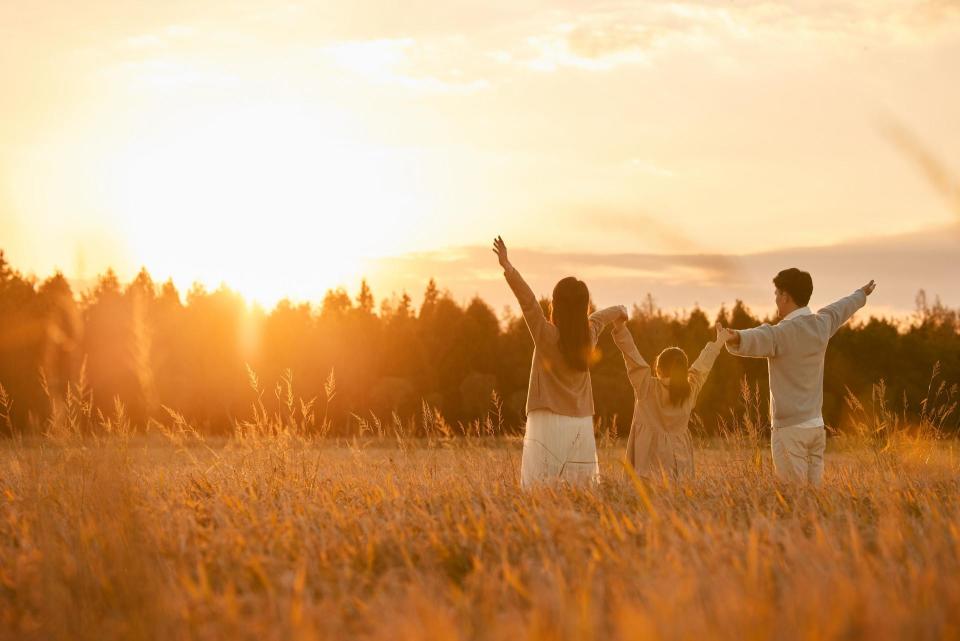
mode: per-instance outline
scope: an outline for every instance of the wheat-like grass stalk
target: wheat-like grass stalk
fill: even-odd
[[[763,444],[755,389],[750,388],[741,409],[725,419],[722,439],[701,439],[696,476],[641,479],[623,463],[619,448],[600,448],[602,483],[583,487],[556,484],[521,492],[518,484],[519,444],[514,437],[458,437],[435,407],[422,405],[422,426],[365,415],[365,438],[343,443],[300,432],[310,406],[284,384],[268,403],[254,374],[250,376],[256,401],[228,440],[209,439],[173,407],[145,433],[135,428],[118,399],[109,415],[97,414],[94,437],[70,432],[70,413],[81,416],[89,391],[79,382],[55,422],[68,436],[11,441],[0,447],[0,637],[58,639],[223,638],[488,639],[783,638],[855,639],[952,638],[960,627],[960,599],[953,584],[960,569],[960,465],[950,440],[935,432],[955,409],[956,388],[932,382],[924,410],[931,426],[905,425],[878,386],[869,400],[850,399],[848,417],[862,426],[832,441],[823,489],[784,485],[774,480]]]

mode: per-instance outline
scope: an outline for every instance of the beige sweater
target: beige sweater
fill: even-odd
[[[823,424],[822,414],[824,365],[825,353],[830,339],[849,318],[866,303],[866,295],[861,289],[825,307],[814,314],[805,309],[775,325],[763,324],[756,328],[739,331],[740,343],[738,347],[728,344],[727,349],[732,354],[745,357],[766,358],[768,363],[770,390],[770,409],[772,428]]]
[[[635,403],[632,423],[627,445],[627,460],[641,476],[655,474],[661,469],[676,473],[692,472],[692,449],[688,430],[688,426],[697,398],[722,347],[720,343],[708,342],[688,370],[688,381],[691,387],[691,393],[687,400],[679,405],[671,405],[666,383],[653,375],[651,368],[641,356],[627,327],[623,325],[614,329],[612,335],[623,356],[629,379],[635,393]]]
[[[541,409],[562,415],[574,417],[593,416],[594,410],[591,378],[589,371],[579,371],[568,366],[559,348],[559,333],[557,327],[547,320],[534,293],[515,268],[509,268],[504,274],[520,305],[523,316],[534,342],[534,347],[526,406],[526,413]],[[591,346],[595,346],[598,338],[605,326],[617,318],[618,308],[612,307],[596,312],[589,317]]]

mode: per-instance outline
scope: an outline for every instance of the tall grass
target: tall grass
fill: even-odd
[[[925,425],[902,425],[876,397],[851,408],[851,421],[863,429],[833,440],[822,490],[780,485],[772,478],[755,391],[744,388],[744,406],[725,423],[725,437],[698,448],[698,476],[678,483],[666,477],[643,485],[623,469],[613,425],[600,438],[603,482],[595,488],[544,487],[529,493],[519,491],[519,437],[493,437],[497,398],[486,420],[451,427],[435,409],[424,405],[423,425],[358,417],[362,436],[341,442],[322,438],[322,408],[296,397],[289,374],[268,395],[253,375],[251,416],[238,420],[232,437],[208,441],[173,409],[137,432],[118,401],[109,417],[90,410],[90,393],[79,382],[61,401],[51,402],[46,436],[6,441],[0,449],[0,639],[739,639],[958,638],[960,629],[960,467],[953,442],[935,430],[955,409],[956,389],[933,385]]]

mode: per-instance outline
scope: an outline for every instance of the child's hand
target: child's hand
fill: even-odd
[[[733,330],[723,327],[721,323],[718,321],[715,326],[716,332],[716,337],[715,342],[719,344],[723,344],[735,338],[736,334]]]

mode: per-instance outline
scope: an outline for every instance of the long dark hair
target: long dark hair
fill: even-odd
[[[559,349],[567,364],[575,370],[588,371],[592,349],[590,337],[588,313],[589,303],[589,292],[585,283],[573,277],[566,277],[558,282],[553,291],[551,311],[551,321],[559,330]]]
[[[659,378],[667,381],[670,405],[678,406],[684,403],[690,396],[692,391],[688,378],[688,359],[684,351],[677,347],[670,347],[663,350],[657,358],[655,368]]]

